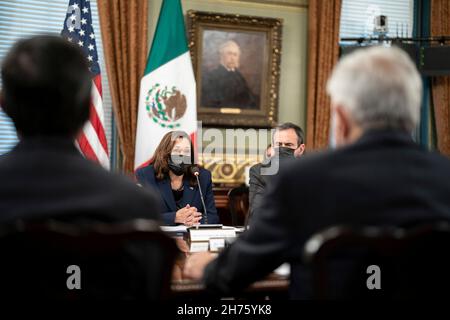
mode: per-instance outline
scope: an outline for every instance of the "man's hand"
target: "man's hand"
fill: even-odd
[[[204,269],[208,263],[212,261],[215,257],[215,255],[208,252],[197,253],[193,254],[186,259],[186,261],[183,272],[186,277],[197,280],[201,279],[203,276]]]

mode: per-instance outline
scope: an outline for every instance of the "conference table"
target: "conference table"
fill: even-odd
[[[171,288],[174,296],[181,298],[206,298],[208,297],[203,284],[199,281],[189,279],[184,276],[182,271],[187,257],[191,254],[188,243],[181,235],[176,237],[173,237],[181,253],[175,264],[172,276]],[[222,298],[245,298],[280,299],[286,298],[288,294],[289,282],[289,275],[285,273],[282,274],[273,272],[266,277],[253,283],[238,296]]]

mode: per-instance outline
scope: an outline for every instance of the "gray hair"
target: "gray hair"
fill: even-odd
[[[239,55],[241,52],[240,47],[236,42],[232,40],[228,40],[220,45],[219,50],[220,55],[222,55],[227,47],[232,46],[238,49]]]
[[[411,131],[417,126],[419,120],[422,91],[422,83],[421,78],[415,66],[407,54],[399,48],[378,46],[365,49],[359,49],[341,59],[335,67],[327,84],[327,91],[334,104],[339,104],[349,112],[358,125],[365,129],[376,127],[383,127],[396,128]]]

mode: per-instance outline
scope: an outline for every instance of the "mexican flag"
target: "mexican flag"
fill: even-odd
[[[141,81],[137,125],[135,159],[135,169],[149,163],[156,148],[165,134],[170,131],[181,130],[188,133],[195,145],[197,126],[196,97],[196,85],[189,51],[187,43],[183,14],[180,0],[163,0],[158,21],[144,75]]]

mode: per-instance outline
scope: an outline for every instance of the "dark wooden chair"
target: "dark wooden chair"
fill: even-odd
[[[408,228],[380,227],[368,227],[360,228],[345,226],[332,227],[316,234],[309,239],[304,248],[304,259],[307,266],[312,271],[312,285],[314,297],[320,299],[339,299],[343,298],[372,299],[389,299],[442,298],[446,296],[450,283],[450,226],[448,222],[436,222]],[[368,289],[367,282],[374,271],[366,269],[372,265],[380,267],[381,290]]]
[[[156,300],[170,297],[170,285],[173,267],[178,250],[173,240],[160,231],[159,227],[155,221],[138,219],[116,224],[94,222],[78,225],[55,221],[20,223],[0,227],[0,254],[1,258],[0,269],[0,296],[7,299],[55,299],[66,300],[117,299],[124,300],[147,299]],[[81,289],[68,290],[67,281],[72,273],[67,273],[67,268],[73,264],[80,268]]]
[[[236,187],[230,190],[228,194],[229,202],[229,208],[231,216],[232,226],[242,226],[246,225],[249,209],[249,188],[244,185],[242,186]]]

